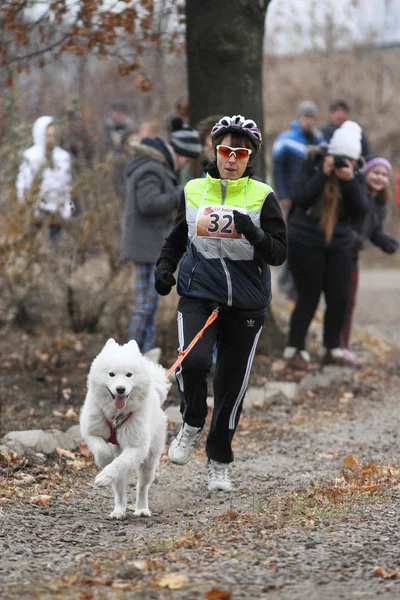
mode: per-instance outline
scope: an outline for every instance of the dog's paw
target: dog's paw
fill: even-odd
[[[97,487],[104,487],[112,484],[113,482],[113,478],[110,472],[105,469],[102,469],[104,470],[100,472],[95,479],[94,484]]]
[[[144,516],[149,517],[151,516],[151,513],[149,509],[138,509],[134,511],[134,516],[140,517]]]
[[[115,519],[122,520],[126,518],[126,513],[125,509],[120,508],[116,508],[110,513],[109,518],[111,519]]]

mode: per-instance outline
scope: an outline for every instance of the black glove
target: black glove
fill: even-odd
[[[381,247],[384,252],[389,254],[393,254],[397,251],[399,247],[399,243],[397,239],[392,236],[388,235],[386,235]]]
[[[171,291],[172,287],[177,283],[173,274],[173,269],[171,265],[168,261],[161,261],[159,265],[155,268],[155,281],[154,286],[158,294],[164,296],[168,295]]]
[[[253,246],[263,240],[264,236],[264,231],[253,223],[250,217],[235,210],[233,210],[235,228],[238,233],[243,234],[246,238]]]

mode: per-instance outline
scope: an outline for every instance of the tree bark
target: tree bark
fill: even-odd
[[[266,10],[269,0],[216,0],[186,0],[186,41],[191,123],[195,125],[202,119],[214,114],[226,115],[241,114],[256,121],[258,126],[263,130],[262,64],[263,60],[263,44]],[[261,152],[255,162],[258,177],[265,178],[265,157]]]
[[[191,123],[195,126],[201,119],[215,114],[226,115],[241,114],[256,121],[257,125],[263,130],[263,87],[262,82],[263,46],[266,12],[270,0],[186,0],[186,35],[188,78]],[[270,307],[268,307],[265,326],[259,345],[259,350],[267,354],[275,354],[281,351],[285,342],[285,336],[279,328]],[[261,152],[255,162],[256,174],[265,181],[265,155]]]

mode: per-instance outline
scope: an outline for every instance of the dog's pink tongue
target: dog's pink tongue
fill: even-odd
[[[126,403],[126,395],[117,395],[114,400],[114,404],[117,409],[123,409]]]

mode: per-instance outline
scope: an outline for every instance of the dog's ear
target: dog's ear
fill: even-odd
[[[108,346],[110,344],[116,344],[116,342],[113,338],[109,338],[105,345],[106,346]]]
[[[134,340],[130,340],[127,344],[128,346],[132,348],[132,350],[136,350],[139,351],[139,348],[137,342]]]

